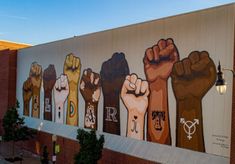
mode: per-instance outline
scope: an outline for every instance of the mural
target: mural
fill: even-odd
[[[138,78],[136,74],[130,74],[132,75],[127,75],[121,90],[121,98],[126,107],[128,111],[127,136],[130,137],[137,139],[143,140],[144,138],[144,130],[145,116],[147,109],[148,105],[148,101],[149,89],[148,82]]]
[[[69,93],[67,102],[67,109],[66,122],[69,126],[70,125],[78,126],[78,88],[78,84],[80,77],[80,73],[81,67],[80,58],[79,58],[75,56],[72,53],[67,55],[64,64],[64,74],[67,75],[69,87]]]
[[[175,139],[177,147],[185,148],[202,152],[205,152],[205,148],[203,132],[202,99],[213,85],[216,79],[216,70],[214,62],[206,51],[192,51],[189,56],[179,61],[179,53],[173,39],[169,38],[159,40],[156,45],[146,49],[143,60],[144,70],[146,81],[134,73],[130,74],[128,64],[124,53],[114,53],[111,58],[103,63],[101,68],[100,75],[90,68],[84,69],[80,82],[79,90],[85,102],[84,117],[84,128],[98,129],[98,105],[101,94],[101,88],[103,95],[103,131],[114,134],[120,135],[120,109],[120,99],[121,99],[127,111],[126,136],[140,140],[146,140],[163,144],[171,145],[173,140]],[[31,65],[29,76],[23,84],[23,97],[24,105],[23,114],[29,117],[30,109],[30,100],[32,99],[31,115],[36,118],[40,118],[40,90],[43,79],[44,97],[44,120],[52,120],[52,95],[54,98],[54,119],[56,123],[64,123],[71,125],[78,126],[79,115],[78,110],[78,86],[80,77],[81,65],[80,59],[71,53],[66,56],[63,69],[63,73],[56,80],[56,71],[54,65],[50,64],[44,71],[42,77],[42,67],[34,61]],[[176,126],[176,138],[171,139],[170,116],[168,104],[168,88],[167,84],[170,76],[173,90],[176,101],[176,123],[172,125]],[[67,100],[67,109],[64,109],[64,105]],[[148,123],[145,131],[145,121]]]
[[[96,73],[91,70],[93,69],[87,68],[89,69],[85,69],[82,76],[80,84],[80,92],[82,95],[84,99],[85,103],[85,110],[84,127],[87,128],[93,129],[97,129],[98,123],[97,117],[98,118],[97,114],[98,106],[98,102],[100,97],[101,91],[101,87],[100,78],[99,74]]]
[[[29,75],[32,85],[32,110],[31,114],[33,118],[34,117],[39,118],[40,116],[40,93],[42,77],[42,67],[38,64],[36,63],[38,62],[33,62],[31,66]]]
[[[54,65],[49,65],[48,68],[45,69],[43,73],[43,80],[44,96],[44,119],[47,120],[52,120],[52,90],[56,81],[56,71],[54,67]]]
[[[174,43],[173,39],[160,39],[157,44],[150,48],[145,51],[145,55],[143,60],[144,64],[144,69],[147,80],[149,83],[150,92],[149,101],[148,111],[147,130],[147,140],[149,141],[171,145],[170,123],[169,119],[168,98],[168,93],[167,82],[172,70],[172,68],[175,62],[178,61],[179,57],[178,51]]]
[[[100,73],[101,77],[101,82],[102,90],[104,98],[104,102],[103,107],[104,105],[103,120],[103,131],[106,132],[120,135],[120,110],[119,101],[121,89],[126,76],[127,75],[129,74],[129,69],[128,64],[125,58],[125,54],[121,52],[121,53],[115,52],[112,56],[112,58],[107,61],[105,61],[102,65]]]
[[[215,64],[209,56],[208,52],[204,51],[201,52],[195,51],[190,53],[188,57],[174,64],[173,69],[172,76],[172,85],[175,97],[177,102],[176,131],[176,146],[189,149],[198,151],[205,152],[204,138],[203,133],[202,100],[205,95],[214,84],[216,79],[216,71]]]
[[[55,109],[55,122],[64,124],[62,123],[66,122],[64,120],[64,104],[67,99],[69,92],[69,86],[67,76],[63,74],[62,73],[58,79],[57,77],[57,79],[54,86],[53,91],[54,95]]]

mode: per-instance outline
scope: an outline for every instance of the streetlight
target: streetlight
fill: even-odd
[[[218,92],[218,93],[222,94],[221,95],[225,93],[227,88],[226,84],[223,74],[223,72],[221,71],[221,66],[219,61],[217,76],[217,80],[215,85]],[[228,71],[232,72],[233,76],[234,78],[235,76],[235,74],[233,70],[229,69],[227,69],[223,68],[222,70],[224,71]]]

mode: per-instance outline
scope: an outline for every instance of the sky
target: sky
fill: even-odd
[[[235,2],[235,0],[169,0],[165,1],[155,0],[0,0],[0,40],[5,40],[35,45],[68,38],[72,37],[105,30],[124,26],[143,22],[156,19],[180,14],[221,5]]]

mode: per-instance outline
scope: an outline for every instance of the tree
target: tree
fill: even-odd
[[[97,138],[95,130],[90,130],[92,131],[88,132],[82,129],[78,129],[77,132],[77,138],[79,141],[80,146],[80,150],[79,153],[75,154],[74,160],[75,158],[75,164],[96,164],[99,159],[100,159],[102,155],[102,151],[104,142],[104,135],[101,135],[99,139]]]
[[[19,102],[17,101],[15,106],[8,109],[4,116],[3,121],[3,125],[4,131],[3,140],[6,141],[13,141],[12,147],[12,151],[13,159],[10,159],[14,161],[15,142],[20,141],[24,141],[34,137],[35,131],[30,129],[26,126],[24,124],[24,118],[19,117],[18,110],[17,110],[19,107]]]

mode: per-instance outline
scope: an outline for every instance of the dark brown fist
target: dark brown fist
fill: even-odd
[[[148,82],[153,82],[160,78],[160,79],[167,80],[172,70],[173,65],[178,59],[179,58],[178,51],[172,39],[165,39],[167,40],[162,39],[160,40],[159,40],[157,44],[152,47],[147,49],[145,53],[144,60],[144,69],[146,77]]]
[[[56,81],[56,72],[54,67],[55,66],[51,64],[44,70],[43,77],[43,83],[44,91],[47,92],[51,92],[53,88]]]
[[[200,52],[196,51],[190,53],[189,57],[182,60],[174,64],[172,72],[172,84],[174,93],[177,100],[181,100],[190,97],[195,97],[202,98],[214,84],[216,79],[216,70],[215,65],[211,58],[209,56],[208,52],[204,51]]]
[[[116,53],[113,54],[112,58],[102,64],[101,72],[100,72],[102,83],[102,89],[104,94],[107,95],[111,93],[113,93],[119,95],[120,93],[120,91],[126,76],[127,75],[129,74],[129,68],[127,62],[125,58],[125,54],[121,52],[121,53],[116,52]]]

